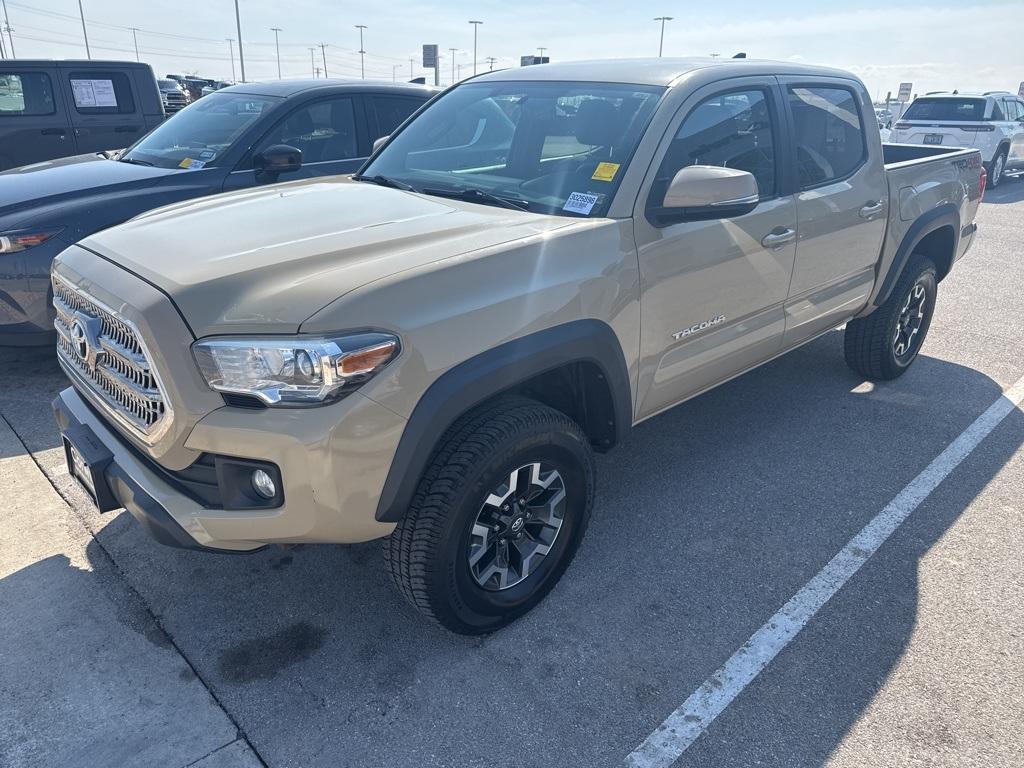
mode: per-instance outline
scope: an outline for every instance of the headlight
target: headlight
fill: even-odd
[[[14,253],[29,249],[45,242],[60,232],[63,228],[59,227],[42,230],[28,229],[0,232],[0,254]]]
[[[315,405],[333,401],[368,379],[398,354],[399,338],[385,333],[362,333],[334,338],[314,337],[247,338],[239,337],[214,338],[197,342],[192,347],[194,357],[209,386],[216,391],[250,395],[269,405]]]

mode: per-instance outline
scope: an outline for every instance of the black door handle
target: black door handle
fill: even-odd
[[[115,132],[122,133],[137,132],[140,128],[137,126],[115,126]]]
[[[42,135],[58,135],[62,136],[66,135],[66,129],[62,128],[49,128],[47,129],[42,129],[41,132]]]

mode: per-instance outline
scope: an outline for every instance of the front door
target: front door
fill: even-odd
[[[641,284],[641,364],[639,373],[637,419],[647,417],[775,355],[781,347],[785,324],[784,307],[793,267],[796,238],[796,208],[785,177],[778,85],[773,77],[744,77],[698,90],[681,108],[655,158],[656,171],[648,179],[634,218]],[[761,201],[752,213],[728,219],[687,221],[660,226],[647,213],[662,202],[667,186],[678,170],[687,165],[723,166],[750,172],[756,178]]]
[[[78,153],[100,152],[125,148],[136,142],[147,130],[141,106],[135,97],[129,74],[123,71],[82,70],[62,69],[63,88],[70,115]]]
[[[826,79],[780,78],[790,119],[797,172],[796,201],[800,235],[791,289],[787,304],[786,347],[797,344],[838,325],[863,308],[875,283],[875,274],[888,214],[887,188],[881,151],[868,152],[867,125],[877,138],[872,106],[861,89],[848,80]]]
[[[368,139],[364,126],[362,97],[347,95],[317,100],[297,107],[280,120],[258,141],[253,150],[229,176],[224,189],[234,189],[252,186],[261,182],[253,166],[253,157],[268,147],[281,144],[294,147],[302,151],[302,165],[295,171],[282,174],[275,180],[283,182],[312,177],[354,173],[365,159]]]
[[[0,171],[15,167],[75,154],[74,138],[65,113],[57,84],[53,80],[53,73],[36,69],[19,70],[14,62],[7,62],[0,70]]]

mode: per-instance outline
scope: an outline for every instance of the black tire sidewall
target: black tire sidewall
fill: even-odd
[[[907,278],[901,281],[896,292],[893,293],[886,329],[886,352],[882,362],[888,375],[897,375],[909,368],[916,359],[926,338],[935,309],[937,294],[937,276],[935,266],[929,261],[919,261],[907,274]],[[901,359],[896,355],[892,341],[903,305],[909,292],[920,281],[926,289],[926,312],[914,343],[912,354]]]
[[[562,431],[538,430],[519,434],[499,447],[464,484],[447,520],[439,544],[435,568],[442,569],[432,580],[446,597],[447,610],[458,623],[473,631],[486,631],[506,624],[528,611],[548,594],[570,563],[585,532],[593,499],[593,475],[588,446],[581,443],[579,435]],[[517,468],[538,461],[553,466],[562,476],[566,491],[566,502],[562,526],[550,552],[544,557],[537,570],[519,584],[502,591],[488,591],[479,586],[471,574],[467,557],[473,524],[486,497]]]

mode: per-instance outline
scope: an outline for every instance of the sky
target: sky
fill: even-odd
[[[657,55],[660,29],[656,16],[674,16],[665,26],[664,56],[748,53],[748,57],[799,61],[844,68],[862,77],[874,97],[883,99],[903,81],[913,82],[915,94],[935,90],[1016,90],[1024,77],[1024,52],[1019,31],[1024,23],[1024,0],[933,2],[861,0],[857,2],[721,0],[698,3],[603,0],[548,2],[531,1],[451,0],[442,4],[409,0],[349,4],[319,0],[239,0],[247,80],[277,78],[273,27],[279,27],[282,76],[311,78],[317,65],[332,77],[360,77],[359,24],[363,24],[366,78],[409,79],[411,57],[413,75],[427,74],[420,65],[422,43],[437,43],[442,51],[441,83],[452,82],[452,47],[457,79],[473,74],[473,29],[470,18],[484,22],[478,28],[477,69],[488,69],[487,57],[495,57],[494,68],[518,66],[520,55],[536,54],[542,45],[553,61]],[[158,75],[192,73],[217,79],[241,79],[236,42],[231,56],[226,38],[237,38],[233,0],[134,0],[82,0],[93,59],[135,59],[132,27],[136,27],[141,59],[151,64]],[[85,58],[85,50],[77,0],[5,0],[18,58]]]

